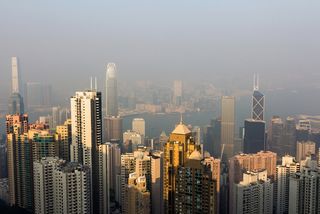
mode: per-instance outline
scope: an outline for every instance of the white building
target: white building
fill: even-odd
[[[305,160],[308,155],[315,155],[316,153],[316,146],[315,142],[309,141],[298,141],[297,144],[296,156],[296,160],[299,162],[303,160]]]
[[[123,141],[125,145],[127,145],[132,148],[132,151],[134,151],[138,149],[138,146],[144,145],[143,136],[136,132],[135,131],[127,130],[127,131],[123,133]],[[130,152],[130,149],[129,150]]]
[[[74,163],[67,163],[63,160],[51,157],[48,157],[34,162],[34,190],[35,214],[49,213],[47,214],[54,213],[92,213],[91,181],[90,171],[89,167]]]
[[[239,214],[258,214],[256,213],[273,214],[273,185],[267,177],[267,170],[257,172],[247,172],[243,174],[243,180],[239,184],[235,184],[235,191],[233,196],[229,196],[234,198],[235,206],[232,213]]]
[[[320,190],[319,192],[320,175],[319,170],[314,170],[308,167],[304,167],[301,169],[301,173],[297,173],[290,177],[289,198],[289,214],[299,214],[320,213]]]
[[[163,203],[163,185],[162,187],[163,179],[163,152],[161,151],[157,151],[152,153],[151,160],[151,199],[152,205],[151,205],[153,213],[156,214],[160,214],[164,212],[163,209],[164,204]]]
[[[145,136],[145,120],[142,118],[134,118],[132,121],[132,130],[137,133],[143,136],[144,138]]]
[[[275,199],[276,213],[279,214],[288,213],[289,207],[289,178],[294,174],[300,171],[300,164],[296,162],[294,157],[290,156],[286,156],[282,157],[282,165],[278,165],[276,168],[276,172],[275,193]]]

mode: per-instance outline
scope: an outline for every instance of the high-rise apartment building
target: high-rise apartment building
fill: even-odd
[[[215,200],[214,202],[216,206],[216,210],[215,213],[219,213],[220,211],[220,194],[221,176],[221,163],[220,159],[216,159],[212,157],[205,157],[203,161],[203,164],[207,165],[210,168],[212,175],[211,177],[215,183],[216,190],[215,193],[216,194],[214,198]]]
[[[235,184],[235,190],[233,195],[229,196],[233,198],[234,204],[233,213],[236,214],[258,214],[256,213],[273,214],[273,184],[267,176],[267,170],[263,170],[261,171],[250,171],[243,173],[243,180],[239,184]]]
[[[199,149],[195,143],[193,139],[191,131],[181,122],[176,127],[170,135],[168,142],[164,145],[164,172],[163,191],[164,209],[164,213],[174,213],[175,206],[176,186],[176,177],[179,167],[184,165],[187,159],[191,154],[191,153],[197,149]]]
[[[306,159],[307,156],[311,155],[315,155],[316,153],[316,143],[311,141],[298,141],[297,143],[296,156],[296,160],[299,162]]]
[[[147,214],[151,213],[150,204],[151,204],[150,199],[150,193],[147,188],[147,181],[145,176],[140,176],[139,177],[137,173],[131,173],[130,175],[129,173],[128,183],[125,189],[125,203],[123,208],[123,213],[127,214],[136,213],[143,214]]]
[[[67,161],[68,163],[70,160],[70,147],[72,142],[71,125],[71,119],[69,119],[65,121],[63,125],[56,126],[55,139],[56,142],[58,142],[59,152],[58,156],[62,159]]]
[[[71,214],[86,213],[90,214],[96,212],[93,212],[92,201],[92,196],[91,185],[92,179],[89,166],[84,166],[75,162],[70,162],[72,163],[63,164],[57,167],[53,172],[53,196],[54,213],[67,213]]]
[[[32,147],[32,155],[33,161],[37,160],[41,160],[44,157],[54,157],[58,156],[59,152],[59,146],[57,141],[56,143],[54,136],[45,131],[36,131],[29,130],[29,137],[31,137]]]
[[[111,116],[117,117],[118,115],[118,103],[117,88],[117,84],[116,67],[115,63],[109,63],[107,64],[106,73],[106,116]]]
[[[274,194],[274,203],[275,209],[277,214],[289,213],[289,177],[300,171],[300,164],[296,162],[294,157],[287,155],[283,157],[282,158],[282,164],[277,166],[276,169],[275,189]]]
[[[320,205],[319,201],[320,195],[319,187],[320,179],[320,173],[318,168],[315,169],[311,167],[307,166],[306,167],[302,167],[301,171],[291,176],[289,182],[289,214],[303,214],[316,213],[320,213]]]
[[[230,196],[234,195],[235,189],[234,190],[235,185],[240,183],[243,179],[243,171],[256,171],[267,170],[267,176],[272,180],[274,179],[276,174],[276,170],[277,154],[269,151],[264,151],[253,154],[240,154],[233,157],[229,160],[229,171],[228,175],[229,183],[229,194]],[[230,197],[229,200],[229,211],[234,214],[234,198]]]
[[[75,96],[71,97],[71,131],[72,135],[71,154],[71,161],[79,163],[90,168],[90,172],[91,176],[92,184],[93,208],[93,212],[98,213],[102,205],[99,198],[101,193],[99,187],[99,171],[98,150],[98,146],[102,144],[102,108],[101,93],[94,90],[87,90],[89,91],[76,92]]]
[[[184,214],[185,213],[216,213],[216,184],[212,177],[212,173],[210,167],[207,165],[202,163],[202,156],[199,151],[195,150],[187,159],[184,165],[179,166],[177,172],[176,177],[175,200],[175,206],[174,213]]]
[[[233,156],[234,141],[235,129],[235,97],[231,96],[223,96],[221,102],[221,150],[223,150],[222,161],[227,162],[227,160]]]
[[[55,213],[56,205],[58,208],[58,204],[54,204],[54,181],[53,174],[56,167],[60,165],[65,164],[65,160],[59,160],[58,158],[50,157],[45,157],[47,158],[42,158],[38,160],[34,161],[33,165],[34,185],[34,210],[35,214],[42,214],[44,213],[51,214]]]
[[[7,147],[8,167],[9,200],[9,204],[18,206],[29,210],[33,210],[33,181],[32,169],[33,165],[32,154],[32,146],[29,140],[28,135],[28,117],[25,113],[24,115],[7,115],[6,118]]]
[[[244,124],[245,128],[244,135],[244,145],[243,152],[248,154],[251,153],[255,153],[266,150],[265,149],[265,122],[261,120],[257,120],[247,119]]]
[[[151,157],[151,204],[152,212],[155,214],[159,214],[163,213],[163,184],[163,152],[159,151],[153,151]]]

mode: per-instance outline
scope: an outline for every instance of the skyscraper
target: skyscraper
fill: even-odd
[[[182,102],[182,90],[183,92],[182,88],[183,87],[182,85],[182,81],[180,80],[175,80],[173,86],[173,104],[177,106],[180,106]]]
[[[207,165],[202,163],[202,156],[199,151],[195,150],[186,160],[185,164],[178,167],[176,178],[175,208],[174,213],[180,214],[189,213],[215,213],[217,204],[216,203],[216,183],[212,177],[211,167]]]
[[[33,194],[32,169],[33,165],[32,154],[32,150],[31,143],[28,138],[28,117],[25,113],[24,115],[7,115],[6,118],[7,147],[8,167],[9,198],[9,204],[18,206],[29,210],[33,210]]]
[[[245,123],[244,146],[244,148],[243,152],[248,154],[251,153],[255,153],[266,150],[265,149],[265,122],[261,120],[256,120],[248,119],[244,121],[246,122]]]
[[[307,156],[311,155],[315,155],[316,153],[316,146],[315,142],[309,141],[298,141],[297,144],[296,160],[299,162],[306,159]]]
[[[142,118],[134,118],[132,121],[132,130],[138,133],[144,137],[145,137],[145,120]]]
[[[118,106],[117,87],[116,67],[115,63],[109,63],[107,64],[106,77],[106,116],[112,116],[117,117],[118,115]]]
[[[123,133],[122,132],[123,127],[122,126],[123,120],[122,118],[118,116],[119,117],[105,117],[104,120],[105,128],[104,141],[107,142],[115,142],[120,143],[122,140]]]
[[[232,214],[254,214],[258,213],[271,214],[273,213],[273,184],[267,176],[267,170],[262,170],[260,171],[250,171],[243,173],[243,179],[240,183],[235,185],[234,195],[229,196],[234,198],[234,208]]]
[[[235,123],[235,97],[231,96],[223,96],[221,102],[221,150],[223,150],[223,154],[222,159],[224,162],[228,162],[226,161],[233,156],[234,141]]]
[[[89,167],[90,169],[91,178],[92,182],[93,210],[96,213],[98,213],[100,209],[99,189],[99,164],[97,150],[98,152],[98,147],[102,142],[102,118],[101,93],[94,90],[87,90],[89,91],[76,92],[75,96],[71,97],[71,130],[72,134],[71,155],[71,161],[79,163]]]
[[[264,95],[259,91],[259,80],[258,75],[254,75],[254,83],[252,101],[252,119],[257,120],[264,120],[264,115],[265,99]]]
[[[8,107],[8,114],[23,114],[24,112],[24,104],[23,100],[22,93],[21,81],[19,73],[18,61],[17,57],[13,57],[11,58],[12,68],[12,85],[11,94],[9,98]]]
[[[176,184],[176,177],[178,170],[179,166],[184,166],[185,162],[192,152],[198,149],[195,143],[190,130],[181,122],[176,127],[170,135],[168,142],[164,145],[164,174],[163,191],[164,209],[164,213],[174,213],[175,206]]]
[[[12,70],[12,91],[10,92],[15,93],[21,94],[21,81],[19,73],[19,68],[18,59],[17,57],[13,57],[11,58]]]
[[[294,157],[286,155],[286,156],[282,157],[282,164],[277,166],[276,169],[275,191],[274,198],[275,205],[276,209],[275,209],[277,214],[289,213],[289,180],[290,176],[291,176],[300,171],[300,164],[296,162]]]

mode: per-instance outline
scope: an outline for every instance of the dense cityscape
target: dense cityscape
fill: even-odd
[[[128,98],[120,100],[118,94],[117,64],[107,63],[105,73],[105,90],[99,92],[96,78],[90,78],[90,87],[74,92],[69,101],[69,107],[50,106],[50,86],[27,83],[24,90],[20,73],[20,65],[18,57],[11,57],[12,85],[5,122],[5,134],[1,137],[0,154],[0,198],[3,203],[3,211],[21,213],[194,213],[320,213],[320,131],[315,125],[319,118],[310,116],[281,118],[280,116],[265,117],[266,100],[263,91],[259,86],[259,75],[254,73],[252,92],[250,96],[250,114],[236,132],[236,96],[227,95],[194,92],[194,96],[187,96],[183,80],[174,80],[170,91],[151,91],[151,102],[138,100],[129,93]],[[175,124],[169,132],[159,131],[158,136],[150,136],[148,127],[153,127],[141,115],[153,115],[159,117],[173,116]],[[208,124],[201,126],[186,124],[184,118],[189,114],[204,112],[211,114],[210,108],[215,108],[219,102],[219,114],[217,118],[207,117]],[[130,128],[124,129],[124,118],[130,119]],[[28,110],[39,117],[30,121]],[[49,115],[41,115],[49,111]]]
[[[320,0],[280,0],[256,1],[248,0],[170,0],[152,1],[140,0],[102,1],[74,0],[36,1],[1,0],[0,8],[0,214],[268,214],[320,214],[320,38]]]

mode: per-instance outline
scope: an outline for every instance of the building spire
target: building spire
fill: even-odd
[[[259,90],[259,75],[256,73],[254,73],[253,88],[254,92],[255,91]]]
[[[180,124],[183,124],[183,114],[184,113],[180,112]]]

